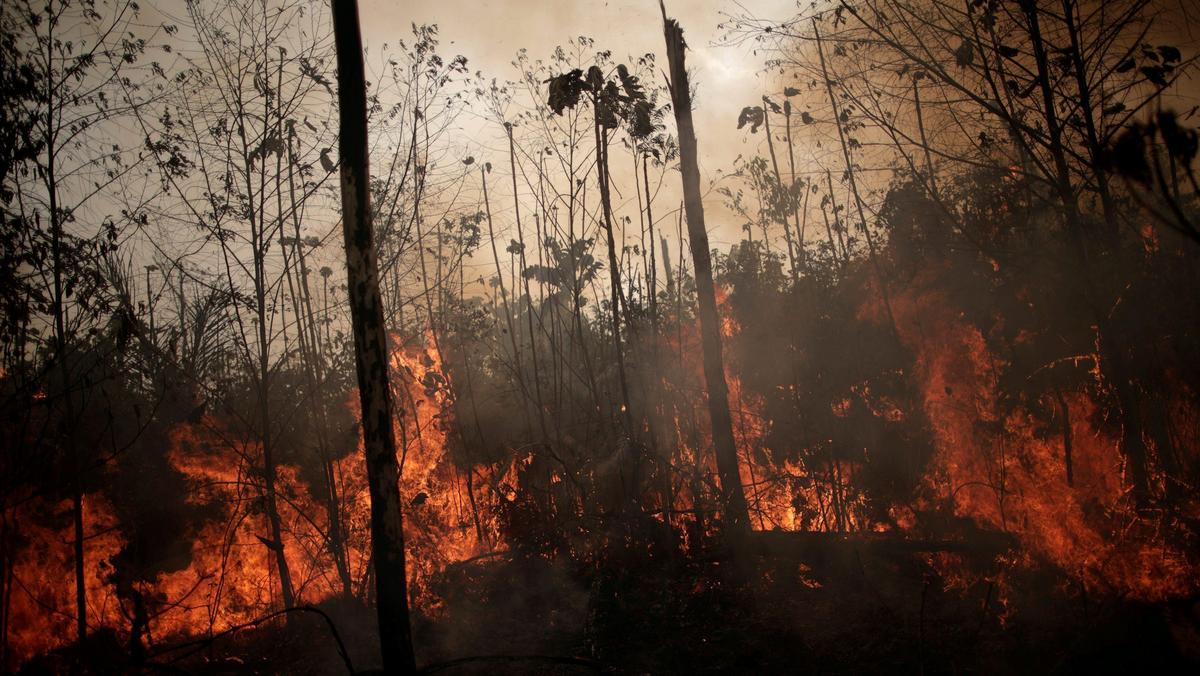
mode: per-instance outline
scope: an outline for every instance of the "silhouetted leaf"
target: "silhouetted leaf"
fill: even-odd
[[[631,101],[645,101],[646,97],[637,77],[630,74],[627,68],[624,64],[618,64],[617,71],[626,95]]]
[[[1105,161],[1107,166],[1126,178],[1137,181],[1143,184],[1149,184],[1151,177],[1151,172],[1149,164],[1145,156],[1145,141],[1142,128],[1138,125],[1134,125],[1121,134],[1106,154]]]
[[[756,133],[758,128],[762,125],[764,117],[764,112],[762,108],[757,106],[748,106],[743,108],[739,115],[737,128],[741,129],[747,124],[751,125],[750,133]]]
[[[1184,128],[1178,124],[1177,117],[1173,111],[1164,111],[1159,113],[1157,117],[1159,129],[1168,151],[1171,156],[1185,166],[1190,165],[1200,149],[1200,142],[1196,130]]]
[[[628,121],[630,134],[636,139],[643,139],[647,138],[653,134],[655,130],[651,114],[652,112],[650,102],[643,100],[637,102],[631,107]]]
[[[972,43],[968,41],[964,41],[954,52],[955,61],[958,66],[965,67],[972,65],[974,61],[974,47]]]
[[[1161,87],[1166,87],[1168,83],[1165,76],[1167,70],[1160,66],[1145,66],[1139,69],[1141,73],[1145,76],[1147,80]]]
[[[566,108],[572,108],[577,105],[582,92],[589,89],[589,84],[582,79],[583,71],[579,69],[575,69],[569,72],[551,78],[545,82],[549,84],[548,105],[557,115],[561,115]]]

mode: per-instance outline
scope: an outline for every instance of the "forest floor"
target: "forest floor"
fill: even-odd
[[[1200,600],[1150,604],[1087,595],[1062,575],[1028,569],[964,568],[947,577],[924,555],[864,553],[850,549],[813,566],[788,556],[695,557],[625,554],[603,572],[578,564],[507,553],[452,567],[443,574],[436,589],[443,601],[434,616],[415,615],[413,628],[418,660],[427,674],[637,674],[778,673],[857,674],[1200,673]],[[336,674],[349,672],[326,622],[315,613],[304,613],[285,624],[278,622],[152,657],[155,667],[135,670],[113,635],[97,634],[86,649],[30,662],[22,673],[58,673],[71,656],[82,657],[92,673],[267,674]],[[318,606],[331,619],[357,673],[377,669],[373,610],[356,603],[328,602]]]

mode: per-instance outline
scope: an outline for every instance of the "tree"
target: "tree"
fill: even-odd
[[[351,315],[361,407],[362,431],[370,491],[372,546],[375,570],[377,614],[384,671],[390,675],[416,672],[409,620],[403,525],[399,488],[399,471],[393,427],[393,405],[388,376],[388,352],[373,233],[370,195],[366,91],[362,45],[356,0],[333,0],[334,32],[338,64],[339,146],[343,225],[347,262]]]
[[[622,335],[622,314],[628,327],[633,326],[623,287],[614,227],[615,220],[611,203],[611,179],[609,155],[610,132],[624,121],[633,139],[647,139],[654,131],[652,116],[653,108],[638,80],[622,63],[616,67],[617,79],[607,78],[599,65],[590,66],[585,76],[579,68],[550,79],[548,106],[558,115],[578,104],[584,92],[588,92],[593,114],[593,133],[596,156],[597,181],[601,196],[602,222],[607,244],[609,274],[611,323],[621,397],[622,417],[627,438],[632,441],[636,433]]]
[[[86,637],[88,617],[85,578],[85,532],[83,498],[85,477],[96,461],[86,455],[94,440],[81,438],[77,420],[88,404],[77,381],[83,378],[75,353],[79,335],[95,335],[99,321],[112,309],[112,295],[106,292],[102,261],[115,250],[123,227],[142,223],[141,205],[126,205],[119,217],[104,214],[104,198],[137,172],[141,158],[128,147],[112,141],[116,122],[147,103],[144,73],[138,72],[138,62],[156,29],[139,25],[138,6],[131,0],[112,2],[61,0],[40,4],[24,0],[0,8],[0,32],[23,37],[4,46],[13,62],[6,65],[6,84],[3,120],[7,132],[26,134],[7,154],[0,169],[4,250],[2,267],[14,293],[6,295],[3,337],[12,356],[23,360],[31,337],[35,348],[44,350],[56,392],[56,445],[63,456],[71,485],[76,599],[76,630],[79,641]]]
[[[310,0],[291,0],[276,7],[233,2],[189,3],[187,7],[203,58],[182,75],[170,108],[159,117],[139,116],[139,121],[160,166],[164,184],[177,200],[165,206],[164,222],[197,226],[204,235],[203,247],[183,246],[185,252],[211,254],[220,272],[210,281],[185,266],[186,256],[167,253],[171,272],[224,291],[240,369],[237,385],[246,387],[251,406],[238,420],[258,442],[256,456],[249,459],[259,480],[248,483],[259,499],[253,509],[265,516],[267,533],[257,538],[266,548],[277,572],[279,597],[284,607],[296,605],[296,587],[288,557],[288,529],[281,511],[287,499],[279,496],[281,460],[299,450],[281,434],[288,413],[296,414],[304,403],[312,404],[323,372],[315,365],[317,336],[311,308],[302,225],[334,170],[322,162],[332,141],[332,121],[313,112],[327,107],[333,88],[320,70],[332,55],[323,13],[311,12]],[[326,548],[337,567],[344,591],[350,587],[335,483],[327,470],[320,481],[327,520]],[[281,372],[290,358],[293,337],[303,358],[310,399],[297,401],[283,397]],[[323,407],[315,405],[318,454],[327,465],[330,459]],[[293,301],[290,319],[284,292],[289,290]],[[313,133],[301,138],[295,128],[306,128]]]
[[[721,322],[717,312],[710,254],[700,187],[697,144],[691,112],[691,94],[685,62],[685,44],[682,29],[677,21],[666,16],[665,5],[661,4],[669,68],[670,88],[678,131],[680,160],[689,240],[694,265],[705,376],[708,389],[708,404],[727,527],[734,538],[744,535],[750,526],[747,504],[740,476],[721,347]]]
[[[845,0],[776,25],[741,16],[733,33],[747,31],[777,48],[773,62],[809,79],[809,89],[825,89],[843,153],[845,174],[869,249],[876,249],[862,207],[867,192],[857,163],[867,156],[907,171],[925,191],[940,220],[979,255],[995,259],[997,277],[1017,277],[1024,263],[1012,248],[1017,239],[1032,233],[1045,244],[1023,252],[1071,271],[1061,281],[1039,290],[1045,297],[1070,298],[1066,305],[1081,310],[1070,346],[1046,335],[1047,366],[1067,353],[1085,353],[1097,363],[1090,376],[1105,389],[1110,421],[1120,432],[1119,450],[1133,498],[1143,506],[1160,491],[1150,474],[1171,459],[1156,456],[1172,443],[1153,419],[1170,415],[1145,403],[1156,396],[1136,375],[1159,359],[1134,336],[1140,330],[1111,317],[1114,308],[1137,307],[1128,298],[1131,264],[1151,243],[1130,203],[1144,208],[1165,227],[1192,237],[1185,212],[1172,207],[1186,184],[1185,158],[1191,158],[1189,131],[1164,118],[1181,143],[1164,143],[1170,160],[1156,178],[1145,160],[1136,119],[1163,103],[1172,86],[1194,70],[1196,62],[1174,45],[1153,43],[1152,22],[1186,10],[1153,0],[972,1],[886,2]],[[1025,217],[1021,228],[1002,230],[982,224],[967,211],[974,198],[953,192],[988,170],[1012,183],[1005,201]],[[1125,174],[1124,166],[1137,174],[1126,193],[1113,177]],[[872,252],[872,262],[882,285],[888,263]],[[1153,195],[1138,189],[1153,184]]]

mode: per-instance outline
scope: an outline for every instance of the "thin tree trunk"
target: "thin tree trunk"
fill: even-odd
[[[69,386],[69,368],[66,359],[66,315],[62,245],[63,233],[62,218],[59,214],[56,163],[56,100],[54,95],[53,78],[47,78],[46,133],[46,153],[47,161],[45,179],[49,203],[49,215],[51,230],[51,250],[53,270],[53,302],[55,354],[62,383],[66,417],[65,421],[66,433],[64,440],[66,455],[72,465],[72,514],[74,533],[74,568],[76,592],[76,638],[81,644],[87,636],[87,628],[82,487],[82,469],[74,433],[75,427],[74,407]],[[50,22],[49,37],[53,36],[54,22]]]
[[[674,282],[672,274],[672,269],[668,239],[663,235],[660,239],[663,254],[666,289],[669,296],[674,293]]]
[[[805,231],[808,214],[808,202],[811,192],[809,183],[804,183],[805,197],[803,209],[803,221],[798,213],[793,215],[798,225],[798,231],[796,236],[795,249],[796,263],[802,271],[806,265],[804,244],[805,240]],[[788,154],[791,183],[796,184],[795,156],[791,123],[791,107],[790,102],[785,102],[785,129],[788,148]],[[796,208],[801,208],[797,203]]]
[[[1073,437],[1069,406],[1060,387],[1056,388],[1054,394],[1059,412],[1061,433],[1063,445],[1063,457],[1066,481],[1069,486],[1073,486]]]
[[[524,400],[528,402],[529,396],[523,377],[523,369],[520,350],[517,340],[516,330],[504,280],[503,270],[500,265],[486,179],[487,167],[480,167],[481,179],[489,237],[496,273],[496,277],[500,292],[506,324],[513,352],[513,369]],[[522,406],[527,428],[532,433],[532,421],[527,406]]]
[[[347,276],[361,406],[362,430],[371,504],[372,558],[375,569],[376,602],[383,669],[388,674],[416,673],[408,609],[404,534],[393,421],[393,403],[389,385],[387,344],[370,207],[366,90],[362,45],[356,0],[333,0],[333,24],[337,57],[338,97],[340,114],[339,143],[343,224],[347,262]]]
[[[765,132],[767,138],[769,152],[776,181],[777,188],[782,196],[784,188],[775,150],[770,124],[770,104],[766,96],[762,96],[763,104],[762,109],[764,114]],[[789,260],[790,274],[793,284],[798,283],[798,272],[797,259],[791,227],[788,220],[787,210],[780,210]],[[797,219],[796,228],[799,229],[799,219]]]
[[[1116,208],[1109,186],[1109,179],[1103,160],[1104,146],[1100,139],[1096,123],[1092,88],[1088,78],[1082,50],[1080,28],[1075,17],[1077,3],[1072,0],[1061,0],[1063,16],[1071,44],[1070,53],[1073,64],[1072,68],[1078,89],[1079,109],[1085,128],[1091,169],[1096,182],[1096,188],[1100,197],[1109,237],[1115,237],[1118,231]]]
[[[831,170],[826,169],[827,187],[830,206],[834,217],[833,227],[836,232],[838,242],[840,249],[843,268],[848,267],[850,260],[846,240],[843,236],[844,227],[840,226],[840,220],[838,215],[836,199],[832,182]],[[826,227],[830,225],[827,220]]]
[[[320,395],[326,380],[318,337],[317,321],[313,310],[308,282],[308,271],[302,235],[294,176],[295,161],[293,151],[294,128],[290,124],[287,130],[288,184],[291,217],[294,230],[294,259],[299,271],[297,317],[301,345],[308,345],[304,369],[310,390],[309,401],[316,410],[316,425],[318,449],[322,465],[325,487],[324,500],[328,521],[327,543],[341,582],[344,597],[350,598],[353,593],[341,516],[341,504],[338,494],[335,467],[331,455],[328,434],[328,415],[325,401]]]
[[[1024,0],[1021,4],[1029,23],[1028,27],[1039,79],[1049,140],[1048,147],[1054,162],[1055,186],[1066,215],[1068,236],[1072,242],[1081,271],[1080,282],[1082,286],[1080,293],[1095,318],[1101,368],[1114,389],[1121,415],[1122,433],[1120,448],[1126,459],[1132,493],[1137,506],[1144,506],[1149,498],[1149,483],[1146,445],[1142,435],[1141,403],[1137,391],[1126,374],[1125,360],[1121,346],[1115,340],[1107,314],[1097,306],[1094,298],[1096,286],[1087,235],[1084,231],[1062,139],[1063,129],[1056,110],[1053,90],[1050,84],[1050,68],[1049,57],[1040,27],[1039,10],[1033,0]]]
[[[740,477],[723,364],[719,317],[717,313],[708,238],[705,226],[697,156],[697,141],[695,136],[691,110],[692,105],[685,60],[683,31],[677,21],[666,17],[665,6],[660,4],[663,14],[665,39],[669,64],[670,86],[679,139],[680,162],[690,245],[694,264],[705,376],[708,390],[708,403],[726,523],[729,533],[737,538],[748,532],[750,525],[747,505]]]
[[[267,326],[265,254],[268,246],[268,237],[260,209],[257,227],[257,235],[253,237],[253,245],[258,343],[258,401],[264,477],[265,505],[270,531],[270,541],[268,545],[274,555],[279,575],[282,601],[285,608],[294,606],[294,593],[282,535],[282,526],[278,510],[276,484],[277,473],[274,458],[274,446],[271,434],[270,390],[271,370],[269,360],[269,340]]]
[[[648,177],[648,155],[644,154],[642,160],[643,180],[645,188],[646,202],[646,213],[649,243],[649,259],[648,280],[649,296],[648,300],[651,319],[652,332],[657,338],[658,330],[657,284],[657,270],[654,222],[652,212],[652,199]]]
[[[925,161],[926,169],[928,176],[927,184],[930,195],[937,202],[941,203],[937,185],[934,166],[925,126],[920,94],[919,80],[913,77],[913,91],[915,111],[920,139]]]
[[[879,260],[873,236],[866,220],[861,195],[858,188],[848,142],[843,128],[837,103],[825,58],[822,38],[815,17],[812,22],[817,46],[820,65],[828,96],[845,164],[846,173],[859,218],[864,237],[868,245],[868,251],[891,331],[898,339],[899,333],[892,309],[890,297]]]
[[[616,247],[609,192],[607,131],[602,127],[596,111],[597,120],[593,121],[597,161],[597,172],[608,255],[610,284],[613,340],[616,358],[621,398],[621,411],[627,437],[632,440],[635,433],[628,387],[621,333],[621,319],[622,297],[620,268],[616,252]],[[598,110],[599,93],[593,93],[593,111]]]
[[[525,273],[527,269],[526,248],[520,216],[520,203],[518,198],[517,171],[515,159],[515,147],[512,124],[505,123],[510,151],[510,169],[512,177],[513,195],[519,249],[519,261],[524,292],[526,297],[527,323],[530,345],[535,402],[538,415],[538,420],[543,442],[548,444],[549,436],[544,403],[541,386],[541,377],[536,334],[534,327],[534,306],[528,277]]]

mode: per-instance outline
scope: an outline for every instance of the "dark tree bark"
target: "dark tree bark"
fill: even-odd
[[[1054,392],[1056,403],[1058,408],[1063,446],[1065,477],[1068,486],[1073,486],[1073,437],[1069,407],[1061,388],[1056,388]]]
[[[388,377],[388,356],[370,206],[366,92],[363,53],[356,0],[332,0],[333,24],[337,56],[338,97],[340,114],[339,153],[344,235],[347,260],[347,276],[361,406],[362,430],[371,501],[372,552],[375,569],[376,602],[384,673],[392,674],[416,673],[407,601],[406,567],[396,447],[392,424],[393,406]]]
[[[705,225],[697,157],[697,145],[691,111],[691,98],[685,62],[683,31],[676,20],[667,18],[663,7],[664,33],[666,41],[672,102],[678,130],[680,159],[688,231],[695,272],[703,357],[713,438],[724,507],[726,526],[731,535],[740,536],[749,531],[748,509],[738,467],[737,451],[733,435],[726,380],[724,375],[719,316],[717,312],[708,239]]]

